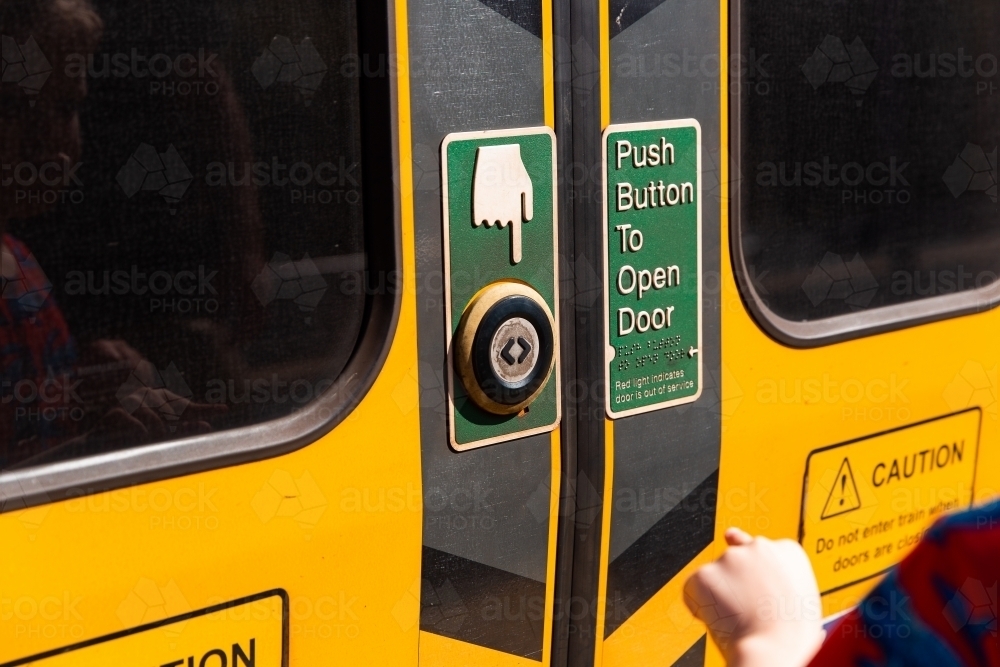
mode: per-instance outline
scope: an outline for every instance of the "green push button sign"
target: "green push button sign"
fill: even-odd
[[[559,424],[558,319],[556,162],[556,138],[548,127],[448,134],[442,145],[443,249],[445,268],[445,307],[448,387],[449,437],[452,448],[461,451],[551,431]]]
[[[695,401],[702,392],[701,129],[696,119],[609,126],[603,140],[604,178],[605,339],[607,344],[606,411],[614,419]]]

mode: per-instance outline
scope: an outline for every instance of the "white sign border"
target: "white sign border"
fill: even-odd
[[[614,420],[695,402],[701,397],[704,387],[703,311],[705,306],[702,301],[703,275],[702,218],[703,214],[702,131],[700,123],[694,118],[673,120],[609,125],[602,135],[602,223],[604,302],[604,342],[605,354],[604,369],[606,413],[609,419]],[[611,374],[610,365],[615,357],[615,351],[610,342],[610,297],[608,227],[609,222],[608,207],[608,139],[612,133],[646,130],[692,128],[696,129],[697,157],[697,298],[698,308],[698,390],[694,395],[648,406],[634,408],[618,412],[613,411],[611,403]]]
[[[562,413],[560,342],[559,289],[558,261],[559,257],[558,224],[558,149],[557,138],[553,129],[546,125],[527,128],[450,133],[443,139],[441,147],[441,186],[444,275],[447,395],[448,403],[448,433],[450,446],[457,453],[540,434],[550,433],[560,426]],[[553,294],[554,300],[553,320],[555,324],[554,339],[554,353],[556,362],[553,367],[556,384],[556,416],[552,423],[531,429],[460,444],[456,440],[454,391],[456,382],[453,355],[451,272],[449,217],[448,164],[447,158],[448,148],[452,142],[535,135],[546,134],[551,138],[552,155]]]

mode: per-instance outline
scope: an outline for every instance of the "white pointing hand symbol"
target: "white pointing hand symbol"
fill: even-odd
[[[511,225],[511,262],[517,264],[522,260],[522,223],[533,219],[533,189],[531,179],[521,159],[520,144],[478,147],[474,176],[473,193],[473,222],[476,227],[483,225],[491,227],[495,224],[501,228]]]

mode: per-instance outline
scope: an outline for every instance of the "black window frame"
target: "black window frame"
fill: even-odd
[[[362,160],[362,191],[365,256],[365,303],[361,327],[351,357],[331,390],[296,413],[279,419],[202,436],[190,437],[0,473],[0,514],[68,499],[200,472],[224,468],[286,454],[312,444],[336,428],[363,399],[382,370],[395,334],[402,300],[402,265],[400,188],[394,177],[399,171],[386,166],[398,164],[397,101],[392,68],[386,66],[373,75],[359,74]],[[356,1],[358,52],[361,62],[393,62],[395,50],[393,2]],[[386,198],[386,192],[397,194]]]
[[[769,308],[756,289],[747,266],[742,241],[742,196],[739,178],[729,178],[729,231],[731,260],[740,296],[755,322],[771,337],[788,347],[808,349],[910,328],[925,324],[988,311],[1000,306],[1000,280],[981,288],[810,321],[795,321],[780,316]],[[740,173],[739,156],[743,155],[742,110],[745,98],[752,88],[743,78],[748,74],[740,70],[731,74],[729,101],[729,142],[728,151],[731,173]],[[730,3],[729,54],[743,53],[742,0],[734,0]]]

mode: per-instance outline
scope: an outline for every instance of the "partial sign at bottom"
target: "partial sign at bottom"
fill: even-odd
[[[112,665],[123,667],[287,667],[288,615],[288,596],[284,590],[273,590],[246,598],[163,620],[4,664],[0,667],[15,667],[25,665],[44,667],[105,667]]]

